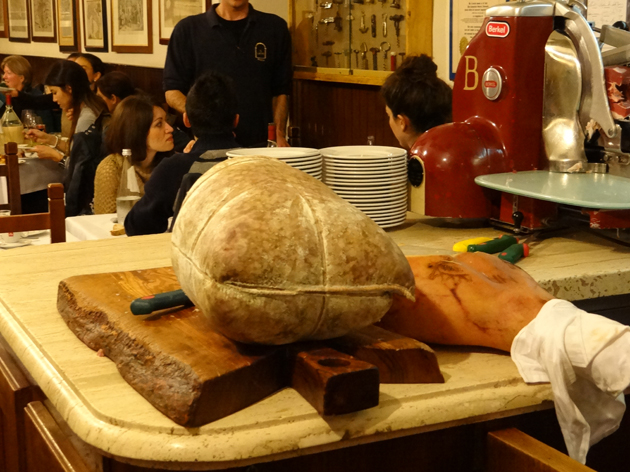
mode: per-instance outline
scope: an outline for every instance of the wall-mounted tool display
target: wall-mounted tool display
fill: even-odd
[[[319,62],[319,66],[363,70],[393,70],[402,60],[404,54],[406,35],[405,14],[408,0],[290,0],[294,23],[293,32],[295,45],[294,52],[296,65],[301,66],[312,67]],[[378,57],[376,63],[369,64],[368,51],[375,55],[373,48],[383,53],[383,65],[378,65]],[[396,53],[393,60],[387,61],[392,57],[393,33],[396,37]],[[325,65],[321,59],[323,56],[326,60]],[[386,42],[387,50],[383,49]]]

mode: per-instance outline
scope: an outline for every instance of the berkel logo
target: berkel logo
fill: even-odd
[[[496,21],[489,21],[486,26],[486,32],[487,36],[491,37],[495,37],[504,38],[508,36],[510,31],[510,27],[508,23]]]

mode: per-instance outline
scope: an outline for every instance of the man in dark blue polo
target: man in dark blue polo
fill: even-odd
[[[186,95],[197,77],[210,70],[222,73],[232,78],[235,84],[238,100],[239,125],[236,130],[236,141],[243,146],[266,145],[268,123],[276,123],[278,146],[287,146],[285,133],[288,110],[288,96],[291,91],[292,72],[291,55],[291,39],[286,22],[278,16],[255,10],[248,0],[221,0],[218,5],[214,5],[205,13],[185,18],[176,25],[169,42],[164,71],[163,84],[168,104],[181,113],[185,112]]]

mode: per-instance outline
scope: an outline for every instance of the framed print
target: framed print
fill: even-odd
[[[77,0],[57,0],[58,36],[59,48],[61,52],[80,52],[80,47],[78,39],[78,28],[77,13],[78,9]]]
[[[151,0],[112,0],[111,7],[112,13],[111,26],[112,38],[112,51],[120,53],[153,53],[151,12],[152,12]]]
[[[106,16],[106,7],[105,0],[83,0],[83,22],[84,42],[85,50],[93,52],[108,52],[108,42]]]
[[[0,0],[0,37],[8,37],[8,21],[7,0]]]
[[[55,4],[54,0],[30,0],[30,20],[32,36],[32,41],[43,42],[56,42],[56,37]]]
[[[176,24],[182,19],[186,17],[202,13],[206,10],[207,0],[157,0],[159,3],[159,40],[160,44],[168,44],[169,39]]]
[[[30,42],[29,27],[28,18],[29,20],[28,4],[27,0],[6,0],[8,3],[8,23],[9,41]]]

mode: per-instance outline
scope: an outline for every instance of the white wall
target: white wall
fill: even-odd
[[[111,52],[107,53],[94,53],[105,62],[110,63],[159,68],[164,66],[167,46],[159,44],[159,17],[158,8],[159,0],[152,0],[153,51],[153,55],[143,54],[123,54]],[[0,52],[4,54],[15,54],[29,56],[39,56],[64,58],[68,53],[60,53],[58,43],[41,43],[37,42],[25,43],[12,42],[5,38],[0,38]],[[285,19],[288,19],[288,0],[252,0],[252,5],[259,10],[274,13]],[[111,0],[107,0],[108,37],[111,51]],[[81,30],[80,37],[83,45],[83,31]],[[81,19],[83,14],[81,10],[80,15]]]

